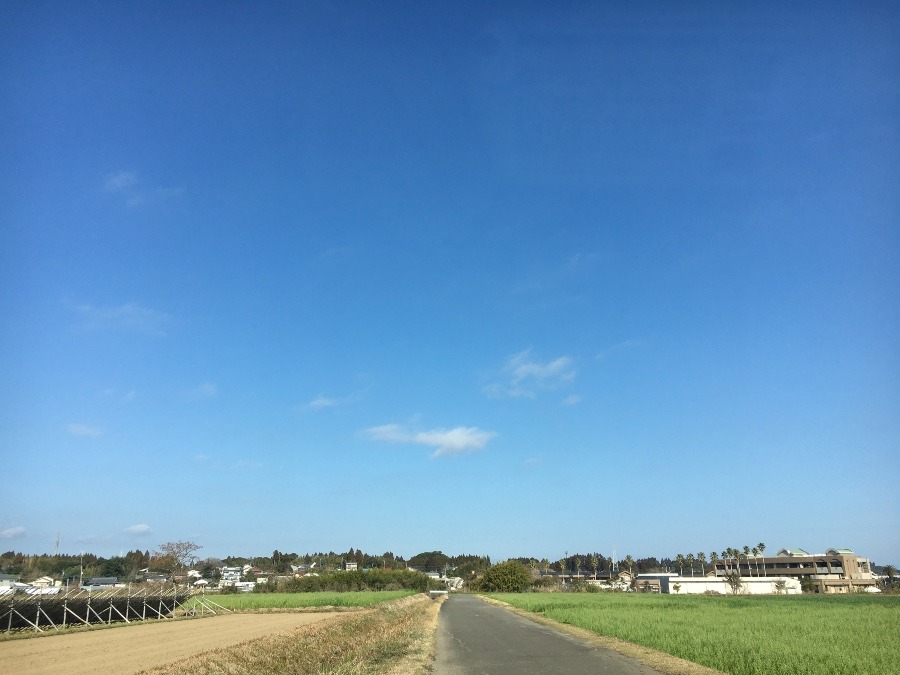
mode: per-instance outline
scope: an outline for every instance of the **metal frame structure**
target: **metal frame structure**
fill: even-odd
[[[159,589],[149,589],[144,587],[134,594],[130,589],[108,589],[97,591],[79,589],[51,596],[40,594],[31,595],[15,593],[0,597],[0,632],[61,630],[73,626],[121,623],[149,620],[167,620],[175,617],[180,604],[191,598],[191,593],[174,585],[169,592]],[[182,611],[183,616],[197,617],[208,616],[231,611],[206,598],[205,594],[195,595],[190,607]]]

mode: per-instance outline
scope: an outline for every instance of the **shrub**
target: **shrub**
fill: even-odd
[[[531,576],[525,566],[514,560],[496,564],[487,570],[482,578],[476,583],[476,590],[487,592],[522,592],[530,586],[532,582]]]

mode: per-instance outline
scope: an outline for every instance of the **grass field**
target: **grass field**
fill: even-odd
[[[412,590],[392,591],[328,592],[293,593],[247,593],[218,595],[213,593],[206,596],[208,600],[229,609],[240,611],[313,608],[320,607],[369,607],[417,594]],[[199,601],[198,596],[194,596],[181,605],[181,609],[189,609]]]
[[[490,596],[516,607],[541,614],[551,619],[652,648],[735,675],[885,675],[900,674],[900,597],[844,596],[675,596],[671,595],[534,593],[530,594],[498,594]]]

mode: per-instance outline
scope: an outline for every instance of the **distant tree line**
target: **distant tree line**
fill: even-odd
[[[259,593],[282,592],[318,592],[375,591],[408,589],[423,592],[427,590],[445,588],[442,582],[433,579],[420,572],[407,569],[385,569],[373,568],[365,571],[360,570],[336,572],[275,580],[271,580],[264,584],[257,584],[254,590]]]

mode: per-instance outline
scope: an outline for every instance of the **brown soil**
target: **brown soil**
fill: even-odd
[[[20,639],[0,642],[0,672],[27,675],[48,674],[87,675],[98,673],[128,674],[159,666],[203,652],[229,646],[330,618],[339,613],[280,613],[276,614],[231,614],[199,619],[177,620],[135,624],[113,628],[29,639]]]

